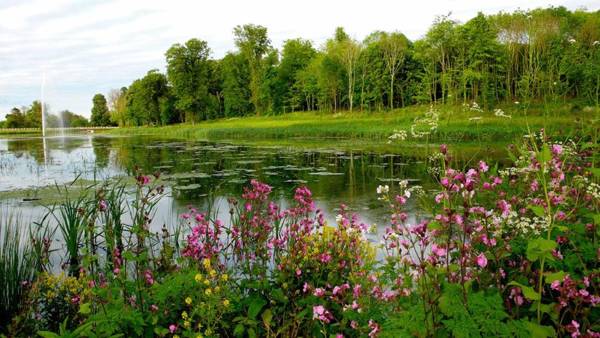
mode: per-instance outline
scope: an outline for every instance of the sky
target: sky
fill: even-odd
[[[182,43],[191,38],[207,40],[213,57],[218,59],[234,49],[232,29],[237,25],[251,23],[266,26],[273,45],[278,49],[286,39],[301,37],[312,40],[318,47],[334,33],[335,28],[341,26],[353,37],[360,40],[375,30],[400,31],[413,40],[423,36],[437,15],[451,14],[452,19],[465,22],[480,11],[486,14],[523,9],[552,6],[564,6],[570,9],[600,10],[600,0],[557,0],[553,1],[533,0],[419,0],[415,1],[383,0],[356,1],[352,0],[220,0],[214,1],[184,0],[0,0],[0,120],[11,108],[31,104],[32,100],[40,99],[43,86],[44,98],[53,114],[65,109],[89,117],[93,95],[128,85],[151,69],[165,70],[164,52],[174,43]]]

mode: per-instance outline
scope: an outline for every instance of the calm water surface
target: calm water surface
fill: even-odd
[[[86,135],[65,137],[0,139],[0,197],[0,203],[35,219],[44,212],[44,197],[36,202],[26,200],[38,187],[66,184],[75,179],[98,180],[131,175],[137,165],[146,173],[160,172],[168,187],[166,195],[159,204],[154,226],[159,227],[165,223],[171,223],[190,205],[203,209],[207,209],[209,201],[224,219],[228,213],[227,197],[238,197],[250,179],[256,178],[274,187],[273,197],[286,206],[297,186],[306,185],[312,190],[318,207],[332,220],[342,202],[361,215],[362,220],[369,223],[386,224],[386,210],[376,198],[375,188],[382,183],[391,185],[399,180],[408,179],[414,184],[427,186],[432,182],[423,159],[392,152],[329,149],[325,148],[309,150],[286,146],[243,146],[226,143],[193,141],[174,141],[144,137],[113,137]],[[415,214],[414,206],[409,206]]]

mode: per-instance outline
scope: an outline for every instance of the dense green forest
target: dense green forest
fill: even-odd
[[[280,52],[273,47],[265,27],[254,25],[236,26],[233,32],[236,49],[220,59],[213,59],[207,42],[194,38],[183,44],[174,44],[166,53],[166,74],[152,70],[129,86],[111,93],[114,99],[113,120],[120,125],[168,124],[238,116],[284,113],[294,111],[319,110],[323,111],[352,110],[380,111],[420,103],[460,104],[474,101],[488,109],[499,103],[543,101],[559,102],[573,97],[597,106],[600,96],[600,12],[570,11],[563,7],[489,15],[480,14],[465,23],[460,23],[447,16],[439,16],[422,39],[413,42],[400,32],[373,32],[360,42],[352,38],[341,27],[318,49],[310,41],[300,38],[285,41]]]
[[[296,111],[383,111],[415,104],[460,104],[476,102],[485,109],[492,109],[495,105],[516,102],[558,103],[574,99],[589,105],[598,105],[600,100],[600,12],[571,11],[563,7],[549,8],[490,15],[479,14],[465,23],[457,22],[449,16],[437,17],[425,35],[420,40],[410,41],[403,33],[375,31],[359,41],[351,37],[340,26],[322,46],[315,46],[311,41],[300,38],[286,40],[280,50],[274,49],[265,27],[250,24],[234,27],[233,34],[236,48],[221,59],[211,58],[211,50],[206,41],[195,39],[172,45],[166,52],[166,74],[154,69],[128,86],[95,96],[91,125],[117,124],[121,126],[158,125],[252,115],[281,114]],[[111,119],[105,116],[108,109]]]

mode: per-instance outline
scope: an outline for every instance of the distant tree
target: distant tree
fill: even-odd
[[[307,68],[316,53],[310,41],[301,39],[286,40],[283,46],[281,62],[278,67],[277,76],[277,82],[276,87],[277,95],[281,97],[281,101],[284,107],[284,111],[294,111],[300,109],[309,109],[305,102],[303,93],[300,85],[295,84],[299,81],[299,72]]]
[[[93,98],[93,106],[91,112],[91,116],[90,121],[92,126],[106,126],[110,125],[110,117],[106,97],[102,94],[96,94]]]
[[[26,126],[26,121],[25,116],[20,109],[19,109],[15,107],[13,108],[12,108],[10,113],[6,115],[6,118],[4,126],[6,128],[22,128]]]
[[[63,121],[62,122],[64,127],[87,127],[89,124],[88,120],[83,116],[74,113],[68,110],[64,110],[60,112],[59,113],[59,119]]]
[[[170,93],[166,76],[156,70],[151,70],[141,79],[135,80],[130,86],[127,92],[126,105],[126,119],[128,124],[132,125],[167,124],[181,121],[173,104],[173,98]]]
[[[259,114],[266,109],[264,102],[260,99],[265,96],[260,90],[265,88],[262,85],[264,74],[264,68],[263,59],[272,49],[270,40],[267,35],[267,28],[262,26],[248,24],[241,26],[236,26],[234,29],[235,43],[238,48],[240,53],[247,63],[249,68],[250,82],[251,101],[257,114]]]
[[[111,89],[107,96],[108,105],[110,117],[112,124],[121,126],[125,125],[125,119],[126,99],[127,87],[123,87],[119,89]]]
[[[174,44],[166,53],[167,71],[167,75],[169,82],[173,87],[173,91],[175,98],[175,106],[180,110],[187,113],[186,120],[202,120],[208,117],[210,103],[209,94],[210,79],[209,76],[211,74],[209,61],[210,49],[206,41],[195,39],[190,39],[184,45],[178,44]]]
[[[356,73],[358,60],[362,51],[362,45],[349,37],[341,27],[337,27],[334,39],[330,39],[327,43],[327,47],[328,53],[338,59],[345,69],[345,74],[347,81],[346,87],[347,91],[348,108],[351,112],[353,109],[354,96],[356,80]]]
[[[238,53],[228,53],[223,59],[221,63],[221,68],[223,83],[224,114],[226,117],[237,116],[242,116],[252,113],[252,108],[250,86],[250,78],[249,69],[245,58]]]
[[[390,83],[389,88],[389,105],[390,109],[394,109],[394,83],[398,73],[404,61],[409,45],[408,39],[402,34],[397,32],[391,33],[383,33],[381,37],[381,46],[382,48],[385,66],[387,71]]]
[[[42,128],[42,106],[40,101],[34,100],[32,104],[27,110],[25,114],[25,123],[24,127],[33,128]],[[48,105],[45,105],[44,110],[45,114],[47,114],[49,110]]]

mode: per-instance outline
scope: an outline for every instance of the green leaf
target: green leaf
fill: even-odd
[[[555,332],[553,328],[548,326],[543,326],[536,323],[530,322],[525,322],[526,326],[530,333],[532,338],[544,338],[553,337],[555,336]]]
[[[79,313],[86,315],[90,313],[91,311],[91,307],[90,309],[91,304],[89,303],[84,303],[80,305],[79,309]]]
[[[543,207],[534,205],[528,205],[528,208],[533,211],[533,212],[536,216],[544,218],[545,216],[545,211]]]
[[[266,309],[262,314],[262,319],[265,326],[266,327],[270,327],[271,322],[273,317],[271,309]]]
[[[530,241],[527,248],[526,255],[528,259],[533,262],[538,260],[542,258],[545,258],[550,260],[554,260],[554,257],[552,255],[552,251],[557,248],[557,243],[554,241],[542,238],[537,238]]]
[[[600,168],[591,168],[589,169],[590,171],[595,177],[600,178]]]
[[[508,285],[512,285],[520,287],[522,292],[525,297],[529,300],[535,301],[536,300],[540,300],[540,296],[532,287],[526,286],[522,284],[515,281],[511,281],[513,282],[508,283]]]
[[[244,325],[240,323],[235,326],[233,334],[237,337],[242,337],[245,331]]]
[[[441,225],[440,223],[436,221],[432,221],[427,224],[428,229],[431,230],[436,230],[441,229]]]
[[[549,144],[544,144],[541,150],[542,151],[539,151],[536,157],[537,159],[540,163],[544,163],[550,161],[552,157],[550,149],[548,145]]]
[[[248,331],[248,337],[251,338],[256,338],[257,336],[255,330],[253,328],[249,328]]]
[[[47,338],[59,338],[60,336],[55,333],[48,331],[38,331],[37,334],[42,337]]]
[[[550,273],[546,273],[545,282],[546,284],[550,284],[555,281],[562,281],[566,275],[564,271],[557,271],[559,272]]]
[[[248,317],[251,319],[255,319],[261,310],[267,302],[263,299],[259,297],[254,297],[251,301],[251,302],[248,309]]]

